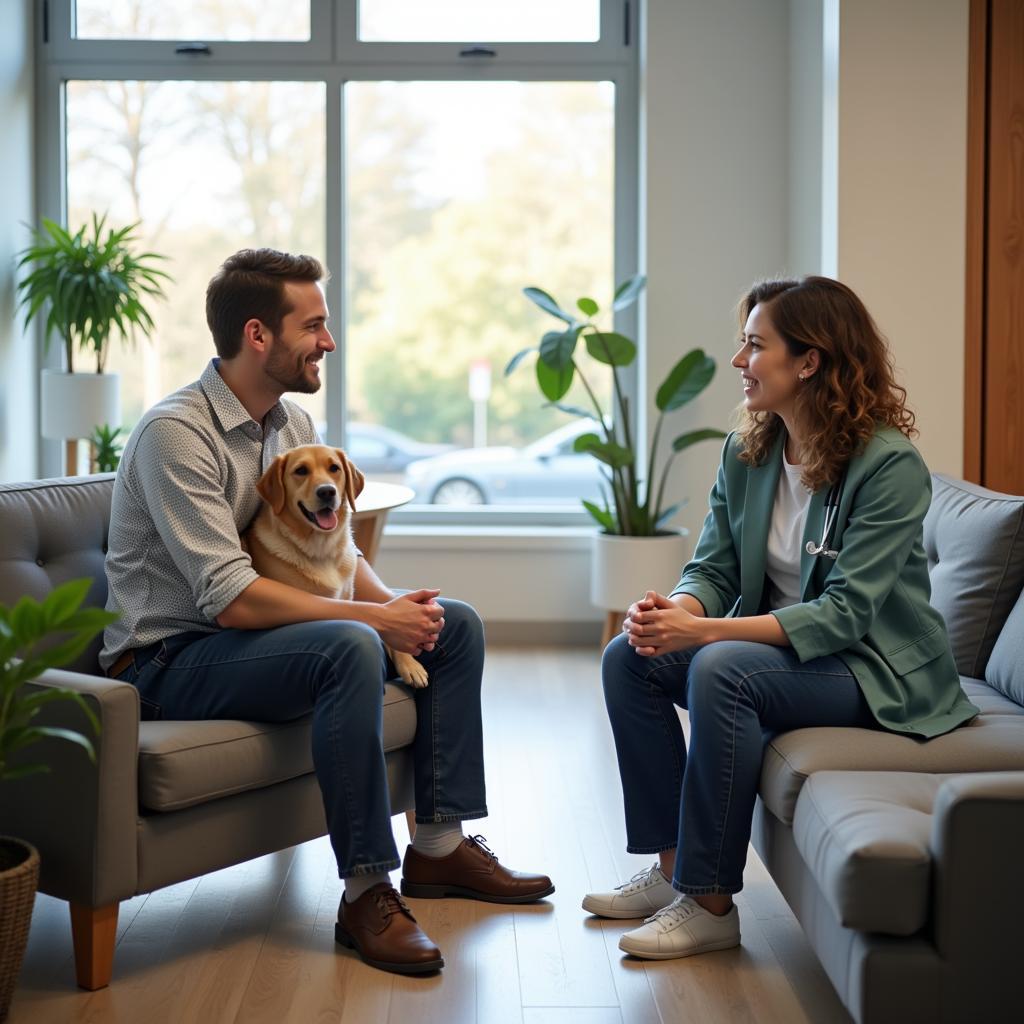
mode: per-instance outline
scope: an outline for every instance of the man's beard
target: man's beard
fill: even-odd
[[[265,373],[286,391],[291,392],[311,394],[316,392],[320,389],[321,383],[320,379],[310,380],[305,373],[306,362],[304,357],[298,369],[287,353],[281,353],[275,348],[270,353],[264,367]]]

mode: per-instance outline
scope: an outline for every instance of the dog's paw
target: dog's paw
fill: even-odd
[[[395,652],[392,657],[399,675],[404,682],[415,688],[423,688],[428,685],[429,677],[426,669],[411,655],[399,652]]]

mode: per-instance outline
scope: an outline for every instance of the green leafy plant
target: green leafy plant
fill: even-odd
[[[123,445],[117,440],[122,431],[122,427],[112,428],[108,423],[95,428],[89,440],[94,450],[93,459],[95,472],[113,472],[117,470],[123,449]]]
[[[170,280],[169,275],[152,263],[166,258],[150,252],[137,253],[134,248],[136,223],[117,230],[105,228],[105,218],[93,215],[91,226],[85,225],[73,234],[48,218],[43,220],[43,230],[34,232],[33,244],[18,254],[18,268],[30,266],[30,272],[18,283],[19,308],[24,307],[26,327],[48,305],[44,331],[46,350],[54,333],[62,337],[68,372],[72,372],[75,346],[96,356],[96,373],[104,371],[110,338],[115,329],[125,341],[132,341],[135,329],[149,338],[155,325],[144,301],[148,298],[163,298],[162,279]]]
[[[34,724],[34,720],[45,705],[57,701],[72,701],[80,707],[95,731],[99,731],[98,719],[80,694],[61,688],[31,689],[25,685],[47,670],[70,662],[83,652],[94,637],[119,616],[99,608],[82,608],[91,580],[81,579],[66,583],[53,589],[41,603],[25,596],[10,608],[0,605],[0,781],[49,770],[46,764],[21,764],[12,768],[9,763],[12,755],[45,737],[55,737],[80,745],[94,761],[95,754],[91,739],[74,730]]]
[[[641,475],[632,434],[630,407],[618,371],[635,361],[636,343],[621,333],[601,330],[592,320],[601,312],[596,301],[588,297],[577,298],[576,307],[583,318],[564,310],[552,296],[538,287],[527,287],[523,294],[542,310],[563,322],[563,329],[545,333],[539,344],[518,352],[504,370],[507,377],[529,353],[537,352],[536,371],[538,386],[550,404],[571,415],[595,419],[602,433],[588,432],[575,439],[575,451],[589,453],[604,465],[607,488],[602,505],[583,500],[584,507],[608,535],[651,536],[664,532],[663,528],[683,503],[664,508],[664,496],[669,469],[676,455],[700,441],[726,437],[722,431],[709,428],[694,430],[679,435],[671,442],[671,453],[658,469],[658,452],[664,415],[682,407],[702,392],[712,380],[717,366],[700,348],[688,352],[674,366],[656,392],[655,404],[658,410],[645,475]],[[585,375],[576,352],[581,337],[590,359],[611,368],[614,416],[607,416]],[[646,285],[646,278],[639,274],[620,285],[613,298],[612,311],[617,312],[635,303]],[[582,408],[562,402],[578,378],[591,408]]]

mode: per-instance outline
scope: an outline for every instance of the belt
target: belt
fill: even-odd
[[[124,670],[134,663],[135,649],[129,649],[122,654],[106,671],[107,676],[111,678],[115,678],[121,674]]]

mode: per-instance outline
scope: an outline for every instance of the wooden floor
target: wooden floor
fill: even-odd
[[[448,966],[437,976],[411,980],[373,970],[334,946],[333,927],[341,887],[326,838],[122,903],[113,984],[99,993],[84,993],[74,986],[67,904],[38,896],[25,963],[8,1021],[12,1024],[130,1024],[332,1022],[351,1024],[503,1024],[640,1024],[671,1021],[845,1024],[850,1021],[781,896],[751,849],[744,891],[739,895],[742,947],[679,961],[645,963],[622,956],[616,942],[631,922],[602,922],[583,913],[579,903],[588,889],[613,887],[652,861],[625,854],[621,799],[612,744],[600,692],[597,650],[491,649],[483,687],[490,818],[470,824],[511,867],[549,872],[558,891],[544,904],[514,910],[462,900],[410,901],[422,925],[442,948]],[[400,851],[409,838],[400,816],[394,824]]]

